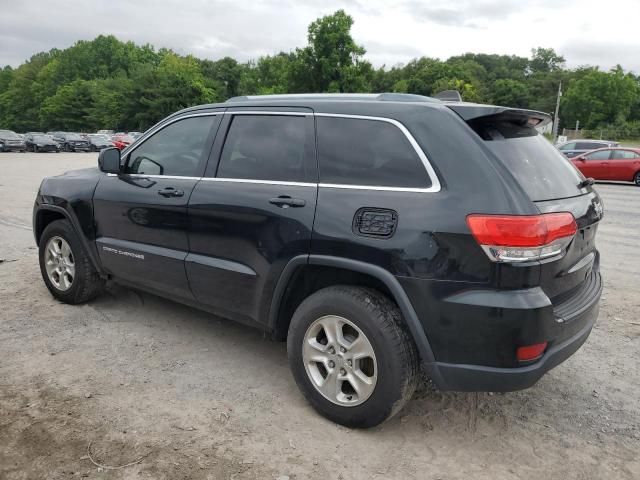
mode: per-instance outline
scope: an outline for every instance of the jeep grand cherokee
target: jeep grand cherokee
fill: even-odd
[[[394,415],[413,394],[421,367],[441,390],[506,391],[526,388],[577,350],[587,338],[597,318],[601,284],[595,239],[603,204],[591,184],[534,128],[550,121],[547,115],[533,111],[393,94],[372,95],[293,95],[237,98],[222,104],[197,106],[176,113],[157,124],[126,150],[106,149],[99,154],[99,166],[44,179],[34,205],[34,228],[43,280],[55,298],[75,305],[99,295],[107,280],[158,294],[261,329],[286,342],[291,371],[302,392],[319,412],[338,423],[355,427],[371,427]]]

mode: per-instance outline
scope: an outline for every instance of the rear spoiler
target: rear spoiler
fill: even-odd
[[[456,113],[464,120],[468,122],[484,117],[503,117],[525,123],[532,127],[541,127],[547,124],[551,121],[551,116],[545,113],[533,110],[504,107],[500,106],[486,105],[462,102],[447,102],[444,104]]]

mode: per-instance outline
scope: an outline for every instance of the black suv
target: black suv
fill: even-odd
[[[73,152],[82,151],[87,152],[91,151],[91,147],[89,141],[76,133],[62,132],[50,132],[53,139],[60,145],[61,149],[67,152]]]
[[[374,426],[395,414],[413,394],[421,367],[440,389],[464,391],[508,391],[526,388],[577,350],[587,338],[597,318],[601,284],[595,235],[604,207],[590,183],[534,128],[550,120],[545,114],[526,110],[437,100],[401,94],[372,95],[295,95],[235,98],[226,103],[191,107],[164,119],[123,152],[107,148],[99,154],[99,166],[43,180],[34,206],[34,228],[43,279],[56,299],[76,304],[96,297],[108,280],[152,292],[264,330],[277,339],[286,340],[291,369],[300,389],[319,412],[338,423],[358,427]]]

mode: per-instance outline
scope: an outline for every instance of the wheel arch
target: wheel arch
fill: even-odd
[[[38,207],[35,213],[33,227],[36,244],[39,245],[42,234],[47,226],[54,221],[63,219],[68,220],[77,236],[84,250],[96,271],[102,273],[101,267],[93,251],[89,246],[86,237],[82,234],[82,230],[79,225],[77,219],[61,206],[44,204]]]
[[[286,338],[291,317],[296,308],[307,296],[324,287],[337,284],[345,284],[364,285],[380,291],[385,294],[398,305],[407,328],[417,347],[421,362],[436,385],[441,385],[442,382],[428,338],[406,293],[396,278],[387,270],[379,266],[347,258],[321,255],[301,255],[292,259],[285,267],[275,287],[268,318],[269,326],[276,339],[282,340]]]

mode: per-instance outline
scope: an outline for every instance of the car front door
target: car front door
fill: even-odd
[[[103,267],[117,280],[152,291],[186,299],[193,299],[185,273],[184,260],[188,252],[188,226],[187,205],[194,187],[204,172],[206,163],[221,116],[219,112],[207,112],[168,120],[144,140],[123,155],[123,173],[118,175],[108,174],[101,178],[94,195],[94,215],[96,226],[96,244]]]
[[[196,186],[189,202],[191,225],[189,236],[190,250],[186,263],[188,279],[196,299],[213,311],[241,322],[251,324],[266,322],[273,292],[277,281],[286,264],[294,257],[305,258],[309,252],[318,189],[313,114],[308,108],[281,112],[233,110],[225,113],[205,176]]]
[[[583,156],[584,161],[580,161],[579,168],[586,177],[591,177],[597,180],[610,180],[609,167],[609,160],[611,153],[611,149],[600,150],[594,151]]]

